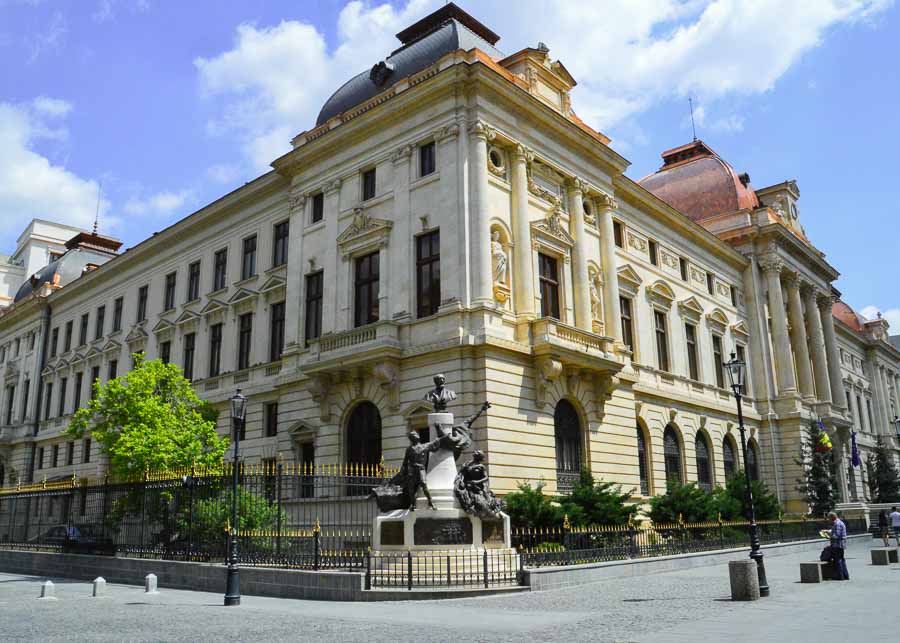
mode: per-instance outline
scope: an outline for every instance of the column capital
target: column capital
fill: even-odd
[[[833,305],[837,300],[836,297],[830,294],[823,293],[819,293],[816,302],[819,308],[823,313],[828,312],[829,314]]]
[[[341,190],[342,180],[338,178],[325,184],[323,188],[323,193],[327,194]]]
[[[598,204],[601,210],[616,210],[618,206],[617,200],[611,195],[604,192],[601,192],[596,198]]]
[[[581,179],[577,177],[571,177],[567,182],[567,186],[571,191],[575,192],[579,192],[584,196],[588,191],[588,186],[586,182]]]
[[[776,256],[770,255],[759,258],[759,265],[762,271],[767,275],[773,273],[780,275],[784,267],[784,261]]]
[[[300,193],[296,193],[288,196],[289,214],[292,216],[303,211],[307,198],[306,194]]]
[[[412,145],[404,145],[396,149],[392,154],[391,159],[394,164],[401,164],[408,161],[412,155]]]
[[[788,290],[797,290],[799,293],[800,281],[800,277],[798,272],[789,269],[782,272],[782,279],[785,285]]]
[[[496,134],[494,129],[492,128],[483,121],[479,119],[476,120],[469,126],[469,133],[478,138],[486,141],[490,141],[494,139]]]
[[[532,162],[534,158],[534,152],[529,148],[521,144],[516,144],[516,145],[513,151],[513,155],[516,161],[527,162]]]

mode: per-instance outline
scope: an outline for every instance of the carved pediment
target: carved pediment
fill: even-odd
[[[647,288],[647,296],[650,301],[669,309],[675,298],[675,294],[671,287],[663,280],[659,280]]]
[[[191,310],[184,310],[174,321],[175,326],[182,327],[180,326],[188,325],[192,323],[196,323],[200,318],[200,314],[197,313]]]
[[[75,353],[72,358],[70,362],[71,365],[74,366],[80,363],[85,361],[86,357],[84,353]]]
[[[200,315],[207,317],[215,313],[219,313],[227,309],[227,304],[224,302],[218,299],[211,298],[200,311]]]
[[[59,359],[53,366],[53,370],[57,372],[61,372],[70,366],[70,363],[65,359]]]
[[[363,208],[355,208],[352,221],[336,239],[342,257],[346,260],[352,255],[369,249],[373,250],[386,246],[394,222],[387,220],[374,218],[368,215]]]
[[[158,336],[164,334],[172,332],[175,326],[172,322],[166,319],[160,319],[157,323],[152,329],[153,333]]]
[[[318,430],[317,426],[308,420],[300,419],[293,423],[288,430],[288,433],[294,442],[307,441],[313,438]]]
[[[635,295],[639,289],[643,279],[640,276],[629,264],[626,264],[617,268],[617,272],[620,289],[632,295]]]
[[[286,280],[282,277],[277,275],[272,275],[263,283],[259,290],[260,293],[265,294],[285,288],[286,284]]]
[[[102,347],[101,352],[105,354],[110,353],[116,353],[120,352],[121,348],[121,344],[113,340],[110,340]]]
[[[748,338],[750,334],[747,326],[743,320],[740,320],[730,326],[733,333],[737,335],[741,335]]]
[[[147,333],[142,326],[136,324],[129,332],[125,338],[125,342],[128,344],[132,344],[146,341]]]
[[[684,316],[694,320],[698,322],[703,313],[703,308],[695,296],[691,296],[679,302],[678,305],[679,312]]]
[[[719,308],[717,306],[706,316],[707,322],[710,327],[723,333],[727,327],[729,322],[727,314]]]
[[[96,347],[91,347],[85,355],[85,359],[90,360],[95,358],[99,358],[103,353]]]
[[[258,292],[244,288],[239,288],[227,301],[228,305],[233,306],[249,299],[255,298],[258,294]]]
[[[574,240],[568,233],[563,226],[561,217],[562,213],[562,209],[556,208],[548,213],[544,219],[531,223],[533,237],[536,234],[552,239],[569,249],[574,246]]]

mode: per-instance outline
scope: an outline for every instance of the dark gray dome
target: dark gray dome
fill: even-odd
[[[14,303],[24,299],[33,293],[39,291],[43,285],[49,283],[61,287],[70,283],[81,276],[85,271],[89,264],[98,265],[104,263],[109,257],[99,256],[94,253],[77,248],[68,251],[62,256],[39,270],[22,284],[14,298]]]
[[[318,116],[316,126],[324,124],[327,120],[360,104],[391,87],[396,81],[425,69],[450,52],[460,49],[467,51],[476,47],[493,57],[501,58],[503,54],[490,43],[456,19],[449,19],[434,30],[395,51],[384,61],[371,70],[363,72],[352,78],[335,92],[325,103]],[[383,81],[378,84],[372,80],[372,76]]]

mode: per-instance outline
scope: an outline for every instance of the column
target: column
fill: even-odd
[[[338,324],[338,309],[342,307],[347,296],[352,297],[352,290],[353,286],[352,282],[344,284],[344,291],[337,287],[333,289],[325,288],[323,294],[322,334],[336,332],[344,329],[342,324]],[[337,179],[324,186],[323,207],[325,221],[326,239],[331,240],[336,239],[339,233],[338,227],[340,212],[340,202],[341,180]],[[339,249],[335,246],[333,251],[325,252],[320,259],[323,265],[323,283],[337,285],[342,281],[338,273],[338,266],[346,267],[346,263],[339,261]],[[352,266],[348,269],[352,272]],[[352,320],[346,323],[352,324]]]
[[[785,395],[796,393],[796,387],[791,359],[791,349],[787,326],[780,276],[783,264],[778,258],[765,258],[759,262],[767,282],[767,291],[769,314],[771,318],[776,370],[778,381],[778,395]]]
[[[850,501],[849,486],[847,472],[847,459],[844,447],[848,440],[836,430],[832,430],[831,433],[833,437],[833,452],[835,459],[835,464],[838,474],[838,478],[840,501],[845,503]]]
[[[535,317],[535,296],[528,198],[527,175],[527,165],[529,153],[523,146],[517,145],[514,152],[511,168],[512,200],[513,271],[512,276],[514,309],[520,321],[529,321]]]
[[[574,242],[572,253],[573,298],[575,317],[575,326],[582,330],[591,332],[593,328],[589,287],[589,281],[586,250],[587,244],[582,203],[585,186],[583,182],[576,178],[571,183],[568,190],[569,220],[569,229]]]
[[[880,379],[880,369],[877,361],[877,357],[874,349],[870,348],[866,354],[866,363],[868,367],[870,386],[874,408],[874,417],[875,425],[872,432],[877,435],[884,434],[885,430],[884,425],[887,418],[882,402],[883,398],[883,391]]]
[[[306,216],[308,202],[306,196],[300,193],[292,193],[289,197],[289,213],[290,211],[288,266],[286,273],[285,300],[285,342],[283,355],[288,356],[296,352],[303,343],[302,329],[304,275],[307,269],[303,264],[303,232]],[[197,363],[195,358],[195,372]]]
[[[601,194],[598,200],[599,212],[601,263],[604,279],[603,295],[604,313],[604,325],[606,335],[613,338],[615,343],[621,344],[622,340],[620,301],[614,238],[613,212],[617,207],[617,203],[611,195]]]
[[[888,390],[886,384],[886,374],[883,368],[876,365],[876,369],[878,385],[878,391],[881,402],[883,417],[884,418],[882,426],[879,427],[878,433],[885,435],[889,435],[890,420],[892,419],[888,394]]]
[[[806,318],[809,328],[809,344],[811,351],[814,378],[817,398],[822,402],[832,402],[832,398],[828,373],[828,368],[823,331],[817,304],[817,292],[814,288],[810,287],[802,291]]]
[[[392,154],[394,200],[394,224],[390,234],[391,242],[386,248],[381,249],[380,260],[380,281],[379,302],[380,320],[391,320],[396,315],[406,312],[413,319],[417,318],[416,283],[415,278],[409,279],[405,275],[415,275],[415,235],[418,227],[412,216],[409,186],[412,172],[411,162],[415,157],[412,145],[403,145]]]
[[[785,282],[787,289],[789,314],[791,327],[790,332],[791,341],[796,359],[797,370],[800,391],[804,398],[810,400],[815,399],[815,393],[812,374],[803,309],[799,288],[799,276],[792,272],[787,275]]]
[[[472,194],[470,205],[470,215],[473,238],[471,248],[473,253],[472,290],[474,304],[493,305],[493,283],[489,213],[487,157],[488,153],[487,144],[491,134],[483,122],[477,120],[471,128],[472,160],[470,166],[470,187]]]
[[[861,431],[862,427],[862,410],[858,401],[857,395],[857,391],[851,387],[850,392],[849,390],[850,396],[851,415],[853,423],[852,426],[852,430]]]
[[[826,295],[821,297],[817,300],[824,337],[827,359],[832,400],[832,404],[837,408],[842,409],[846,408],[842,379],[840,360],[836,339],[832,310],[833,301],[831,296]]]

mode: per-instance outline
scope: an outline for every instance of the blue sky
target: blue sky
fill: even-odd
[[[0,0],[0,251],[12,251],[17,232],[35,215],[89,227],[103,182],[101,229],[131,245],[263,172],[274,157],[288,149],[290,136],[311,127],[322,101],[353,73],[366,69],[397,46],[393,34],[443,3],[439,0],[405,0],[394,3],[327,1]],[[813,241],[843,274],[837,286],[857,310],[878,306],[900,333],[900,260],[897,250],[900,210],[893,192],[896,156],[900,147],[900,16],[893,0],[622,0],[592,3],[518,0],[513,11],[509,3],[460,0],[459,4],[502,36],[498,46],[508,54],[543,40],[578,80],[572,107],[589,123],[612,137],[612,146],[634,163],[627,173],[637,179],[658,168],[660,152],[691,139],[686,96],[694,96],[699,135],[740,171],[748,171],[756,188],[795,178],[801,189],[801,220]]]

